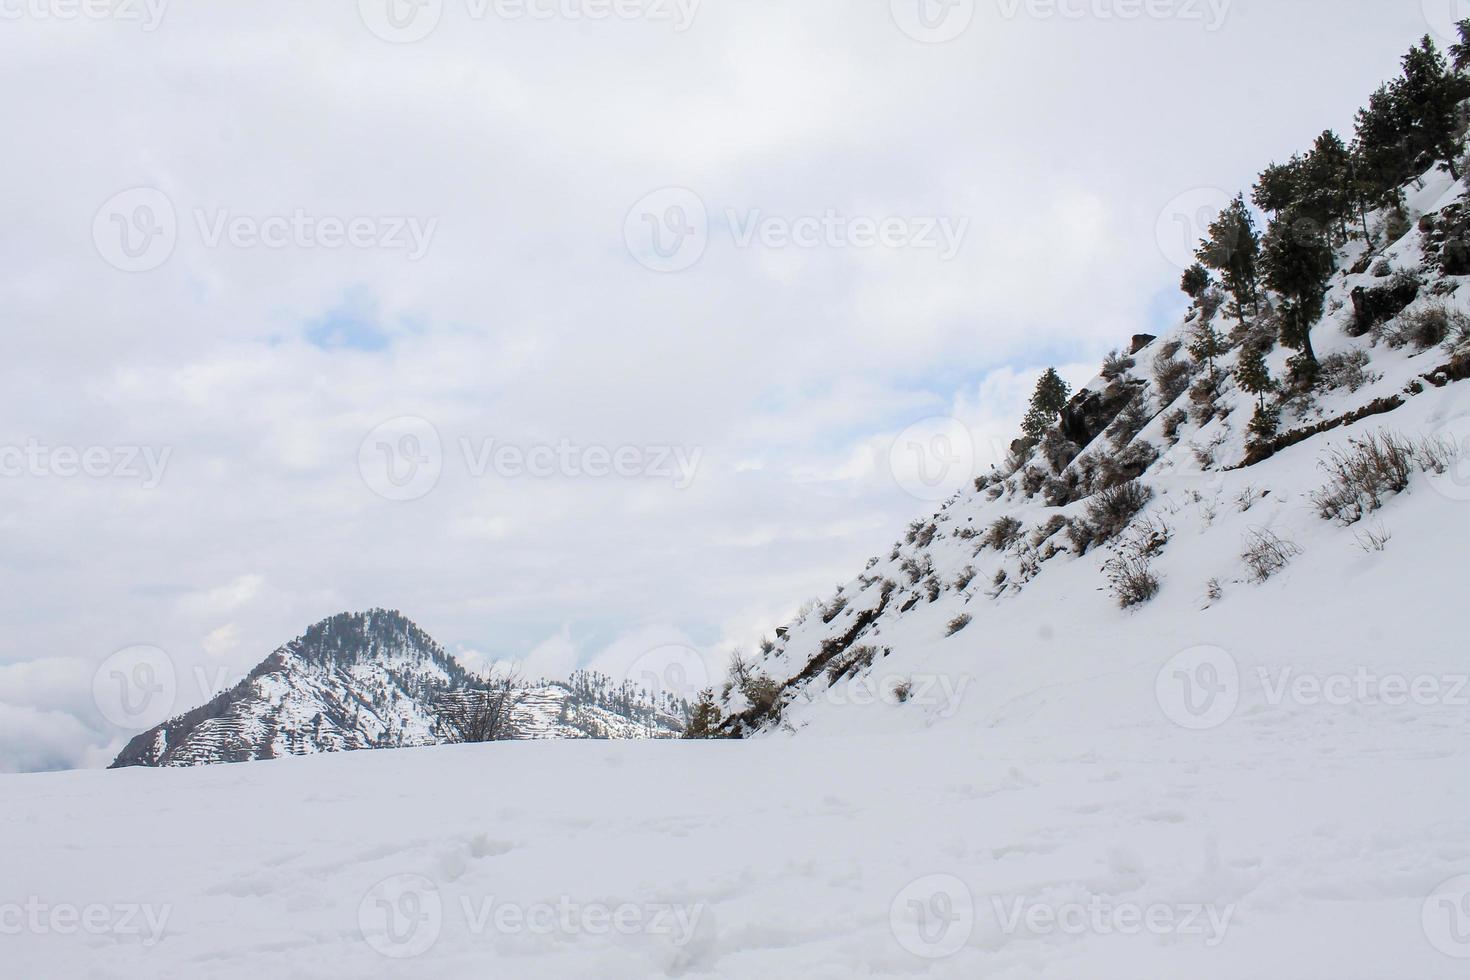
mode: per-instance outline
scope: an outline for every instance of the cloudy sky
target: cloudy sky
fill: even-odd
[[[1053,363],[1082,383],[1107,351],[1179,314],[1178,263],[1200,213],[1329,126],[1349,130],[1353,111],[1425,30],[1449,30],[1451,0],[1018,0],[583,0],[256,0],[250,3],[131,0],[1,0],[0,320],[7,336],[0,373],[0,770],[104,764],[128,734],[94,704],[94,674],[115,651],[143,644],[168,652],[183,711],[318,619],[343,609],[398,607],[472,664],[523,659],[530,674],[558,675],[587,662],[616,670],[650,648],[685,643],[717,662],[861,568],[946,489],[986,469],[1010,437],[1037,371]]]

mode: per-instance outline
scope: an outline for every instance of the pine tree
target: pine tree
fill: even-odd
[[[1021,428],[1025,439],[1034,445],[1041,439],[1054,420],[1054,417],[1033,407],[1023,417]]]
[[[1194,263],[1184,274],[1181,283],[1181,288],[1187,295],[1196,300],[1212,285],[1212,278],[1207,268],[1199,263]]]
[[[1302,191],[1300,207],[1304,214],[1324,227],[1338,223],[1343,239],[1347,238],[1346,216],[1351,209],[1353,197],[1350,178],[1351,162],[1349,151],[1337,134],[1328,129],[1319,136],[1312,151],[1302,164]]]
[[[1470,20],[1462,20],[1457,25],[1460,41],[1450,47],[1450,53],[1453,59],[1453,67],[1456,72],[1465,72],[1470,66]]]
[[[1258,410],[1263,412],[1266,407],[1265,396],[1277,388],[1264,359],[1268,350],[1259,344],[1249,342],[1242,351],[1235,370],[1236,382],[1241,390],[1258,397]]]
[[[1032,396],[1029,410],[1023,420],[1022,429],[1027,438],[1034,441],[1039,439],[1057,418],[1068,403],[1071,393],[1068,385],[1053,368],[1048,368],[1039,379]]]
[[[1260,237],[1256,230],[1255,223],[1242,194],[1210,225],[1208,238],[1198,251],[1198,258],[1206,266],[1221,272],[1226,285],[1236,300],[1237,316],[1243,323],[1246,300],[1250,301],[1255,312],[1259,314],[1257,265],[1260,255]]]
[[[1465,139],[1458,134],[1458,105],[1467,95],[1467,80],[1448,70],[1445,60],[1427,34],[1419,46],[1410,50],[1403,60],[1403,76],[1397,87],[1396,96],[1408,125],[1410,162],[1416,166],[1425,159],[1444,165],[1455,180],[1459,179],[1458,161],[1465,153]]]
[[[685,738],[698,739],[714,738],[722,719],[721,711],[716,703],[713,690],[706,689],[701,692],[697,701],[692,708],[685,733]]]
[[[1335,267],[1333,250],[1324,236],[1314,231],[1310,219],[1303,220],[1293,211],[1288,211],[1271,224],[1265,240],[1262,262],[1268,286],[1283,297],[1281,316],[1281,343],[1302,353],[1296,371],[1299,380],[1306,380],[1315,372],[1316,360],[1311,338],[1311,330],[1321,317],[1329,280]]]
[[[1302,173],[1304,162],[1299,154],[1293,156],[1287,164],[1271,164],[1260,174],[1252,196],[1253,201],[1261,210],[1276,215],[1300,201]]]
[[[1370,97],[1368,105],[1358,111],[1356,121],[1355,153],[1360,186],[1369,200],[1376,206],[1388,198],[1412,173],[1412,162],[1408,145],[1409,121],[1398,97],[1399,86],[1383,85]]]
[[[1038,381],[1032,400],[1032,407],[1045,411],[1055,417],[1066,407],[1071,395],[1070,387],[1060,376],[1054,368],[1048,368]]]
[[[1371,251],[1376,245],[1370,230],[1367,217],[1367,204],[1374,191],[1370,181],[1365,178],[1365,169],[1360,147],[1355,144],[1349,151],[1348,164],[1348,187],[1356,213],[1361,222],[1364,239]]]
[[[1207,368],[1212,385],[1218,389],[1219,379],[1215,361],[1229,349],[1226,340],[1208,320],[1201,320],[1193,329],[1187,349],[1196,364]]]

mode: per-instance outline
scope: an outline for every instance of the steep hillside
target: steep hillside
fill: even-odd
[[[440,725],[439,701],[448,693],[481,690],[483,684],[418,627],[399,613],[377,610],[365,613],[341,614],[314,625],[301,636],[278,649],[235,686],[205,704],[132,739],[111,766],[181,766],[245,761],[328,752],[438,744],[447,739]],[[631,691],[618,698],[598,697],[583,677],[567,683],[540,682],[529,687],[510,713],[514,738],[619,738],[664,737],[677,733],[681,724],[669,705],[662,709]]]
[[[1313,383],[1294,382],[1293,353],[1274,344],[1290,303],[1268,290],[1242,319],[1219,289],[1205,290],[1183,323],[1128,355],[1116,353],[1036,440],[1016,444],[1011,462],[914,524],[893,548],[741,663],[701,720],[714,734],[742,736],[772,730],[871,730],[874,725],[920,729],[965,709],[989,725],[1048,702],[1056,680],[1105,672],[1117,664],[1098,645],[1137,665],[1207,646],[1228,647],[1231,670],[1260,653],[1279,652],[1276,667],[1314,661],[1435,671],[1447,635],[1426,604],[1457,602],[1452,571],[1470,544],[1462,502],[1470,498],[1470,463],[1462,457],[1470,432],[1470,299],[1464,259],[1465,187],[1436,168],[1404,188],[1404,215],[1384,210],[1364,216],[1379,247],[1371,254],[1360,236],[1339,247],[1321,319],[1310,332],[1320,366]],[[1251,351],[1259,351],[1276,389],[1258,394],[1241,389]],[[1242,686],[1262,693],[1246,671]],[[984,689],[998,671],[1005,683]]]

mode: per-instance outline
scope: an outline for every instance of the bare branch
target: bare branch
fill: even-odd
[[[515,738],[512,713],[526,699],[527,691],[518,672],[494,675],[478,689],[454,692],[442,696],[437,703],[440,735],[449,743],[480,743]]]

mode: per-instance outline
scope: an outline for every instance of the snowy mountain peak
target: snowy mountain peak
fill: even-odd
[[[426,633],[400,612],[376,609],[364,612],[339,614],[318,622],[266,658],[237,685],[199,707],[133,738],[111,767],[199,765],[351,750],[431,745],[453,740],[440,724],[445,697],[486,691],[487,681],[469,672]],[[613,698],[596,695],[575,682],[540,682],[525,691],[509,714],[512,738],[614,738],[666,737],[679,732],[683,721],[666,705],[660,707],[635,693]]]
[[[315,664],[411,661],[438,664],[450,675],[463,676],[463,668],[435,641],[411,620],[396,610],[373,609],[365,612],[337,614],[312,625],[299,637],[281,650]]]

